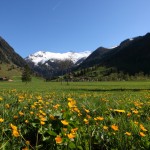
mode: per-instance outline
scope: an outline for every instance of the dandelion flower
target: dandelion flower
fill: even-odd
[[[85,124],[89,124],[89,122],[86,118],[83,120],[85,123]]]
[[[4,122],[4,119],[0,118],[0,123]]]
[[[114,131],[118,131],[118,126],[114,124],[115,125],[111,125],[111,127]]]
[[[71,133],[67,135],[69,139],[71,139],[75,138],[75,134]]]
[[[138,114],[138,110],[134,110],[132,111],[134,114]]]
[[[4,106],[8,109],[11,107],[9,106],[11,105],[7,104]]]
[[[61,120],[61,123],[64,125],[68,125],[70,123],[65,120]]]
[[[94,120],[99,120],[100,121],[104,120],[104,118],[99,116],[99,117],[94,118]]]
[[[17,130],[13,130],[12,133],[13,136],[15,137],[19,137],[19,134]]]
[[[43,117],[41,117],[40,120],[42,121],[46,121],[47,119]]]
[[[76,107],[76,101],[74,100],[70,101],[68,103],[69,108]]]
[[[125,132],[125,135],[131,136],[131,133],[129,132]]]
[[[68,101],[73,101],[73,99],[72,98],[68,98]]]
[[[104,131],[105,130],[108,130],[108,127],[107,126],[103,126]]]
[[[127,116],[130,117],[131,115],[130,111],[128,114],[127,112]]]
[[[29,123],[29,121],[27,120],[25,120],[25,123]]]
[[[10,124],[10,125],[12,129],[13,130],[17,130],[17,126],[16,126],[12,124]]]
[[[57,144],[61,144],[62,143],[62,139],[61,136],[57,135],[57,138],[56,136],[55,140]]]
[[[125,113],[125,110],[114,109],[115,112],[121,113]]]
[[[87,113],[91,112],[89,110],[84,108],[85,112]]]
[[[30,141],[26,141],[26,143],[25,141],[26,145],[30,145]]]
[[[24,147],[24,148],[21,149],[23,150],[29,150],[28,147]]]
[[[137,125],[138,125],[138,122],[136,121],[133,122]]]
[[[40,121],[40,124],[43,125],[46,123],[44,121]]]
[[[61,104],[57,104],[52,107],[56,109],[60,106],[60,105]]]
[[[33,114],[35,113],[32,111],[30,111],[31,116]]]
[[[91,117],[90,115],[86,115],[89,120]]]
[[[71,130],[72,134],[73,133],[77,131],[78,129],[79,128],[74,128],[72,129]]]
[[[67,128],[63,128],[63,131],[66,132],[67,132]]]
[[[56,118],[52,115],[50,115],[50,119],[52,120],[56,120]]]
[[[24,113],[20,111],[19,110],[19,115],[22,116],[24,115]]]
[[[17,117],[16,115],[12,118],[17,119],[18,119],[18,115]]]
[[[147,136],[142,132],[141,132],[138,134],[142,137],[143,137]]]
[[[145,128],[141,123],[140,125],[140,129],[143,131],[147,131],[147,129],[145,129]]]

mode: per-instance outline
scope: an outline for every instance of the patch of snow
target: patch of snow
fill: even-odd
[[[91,53],[91,51],[75,52],[58,53],[51,52],[49,52],[39,51],[35,53],[30,55],[24,59],[27,60],[31,61],[36,65],[38,65],[38,63],[42,63],[42,64],[49,60],[53,60],[51,61],[58,60],[62,60],[69,59],[73,61],[75,63],[80,59],[84,57],[88,57]]]
[[[135,39],[131,38],[128,40],[132,41]]]
[[[118,46],[114,46],[108,49],[113,49],[119,46],[117,45]]]

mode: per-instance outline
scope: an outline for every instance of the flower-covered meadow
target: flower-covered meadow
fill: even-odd
[[[61,91],[57,92],[48,92],[42,93],[38,92],[20,91],[15,89],[11,90],[4,90],[0,91],[0,149],[5,150],[11,149],[12,150],[38,150],[67,150],[71,149],[84,150],[89,150],[122,149],[141,149],[145,150],[150,148],[150,90],[145,90],[139,91],[138,94],[129,91],[117,93],[109,92],[65,92]]]

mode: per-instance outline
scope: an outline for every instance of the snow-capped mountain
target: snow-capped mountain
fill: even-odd
[[[66,67],[67,64],[70,63],[70,68],[80,65],[92,52],[91,51],[75,52],[57,53],[49,52],[39,51],[33,54],[32,54],[25,58],[26,61],[33,70],[38,74],[46,78],[51,78],[49,77],[55,76],[62,75],[62,72],[66,73],[65,72],[67,68]]]
[[[35,64],[33,65],[43,64],[48,61],[54,62],[56,59],[56,61],[59,60],[59,61],[68,59],[73,61],[74,64],[78,62],[82,63],[81,62],[80,60],[83,60],[88,57],[91,53],[91,51],[77,52],[73,53],[75,52],[58,53],[50,52],[39,51],[35,53],[30,55],[24,59],[28,62],[31,62]]]

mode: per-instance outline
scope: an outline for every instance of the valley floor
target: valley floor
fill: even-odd
[[[18,78],[12,82],[0,82],[0,129],[0,149],[19,149],[26,150],[31,149],[54,150],[63,149],[68,150],[72,149],[87,150],[101,150],[112,149],[121,150],[119,149],[133,150],[138,149],[149,150],[150,146],[150,82],[148,81],[109,82],[70,82],[68,86],[66,82],[61,83],[59,82],[47,82],[33,77],[33,81],[29,83],[22,83]]]

